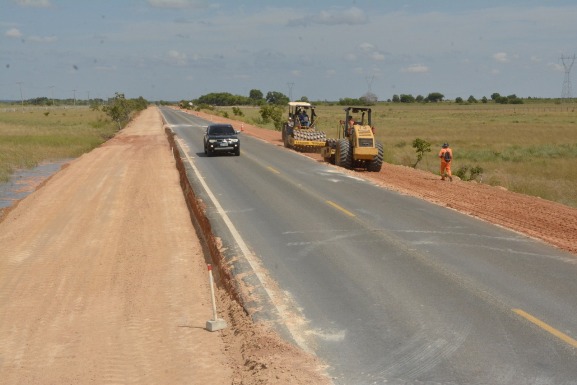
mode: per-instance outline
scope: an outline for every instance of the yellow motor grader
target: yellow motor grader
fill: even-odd
[[[374,129],[372,125],[371,108],[365,107],[348,107],[344,109],[345,113],[345,120],[340,120],[339,135],[339,139],[327,139],[325,145],[321,150],[321,154],[326,161],[339,166],[349,169],[365,169],[369,171],[377,172],[381,170],[383,159],[383,145],[375,140]]]
[[[288,118],[284,124],[282,130],[282,139],[285,147],[294,149],[301,152],[318,152],[320,148],[324,146],[327,138],[325,133],[316,129],[317,117],[314,106],[307,102],[288,102],[289,109]]]

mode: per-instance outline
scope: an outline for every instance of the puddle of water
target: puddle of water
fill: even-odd
[[[35,190],[42,182],[61,169],[62,165],[70,161],[69,159],[55,162],[43,163],[33,169],[19,170],[12,175],[10,181],[4,183],[0,183],[0,210],[7,207],[24,198]]]

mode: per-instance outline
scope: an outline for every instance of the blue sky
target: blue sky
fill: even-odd
[[[312,100],[336,100],[347,97],[358,98],[370,90],[383,101],[397,94],[427,95],[431,92],[441,92],[447,99],[489,96],[494,92],[525,97],[560,97],[565,73],[560,56],[570,57],[577,52],[577,3],[573,0],[450,1],[446,0],[333,0],[251,1],[231,0],[0,0],[0,99],[20,100],[20,88],[25,99],[42,96],[61,98],[106,98],[120,91],[128,97],[143,97],[149,100],[171,100],[192,99],[211,92],[226,92],[248,96],[250,90],[279,91],[296,99],[305,96]],[[571,76],[577,94],[577,78]]]

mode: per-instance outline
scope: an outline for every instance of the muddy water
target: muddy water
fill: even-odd
[[[0,183],[0,210],[9,207],[17,201],[22,199],[31,193],[44,181],[52,175],[60,170],[62,166],[71,160],[63,160],[61,161],[44,163],[32,169],[18,171],[13,174],[9,182],[4,183]]]

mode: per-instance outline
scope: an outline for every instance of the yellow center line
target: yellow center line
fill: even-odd
[[[577,348],[577,340],[574,339],[544,322],[531,315],[520,309],[512,309],[512,311],[529,321],[541,328],[575,348]]]
[[[355,217],[355,214],[345,209],[333,202],[328,200],[325,202],[334,207],[340,211],[352,217]]]
[[[267,166],[267,169],[273,172],[273,173],[280,174],[280,172],[274,168],[270,166]]]

